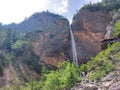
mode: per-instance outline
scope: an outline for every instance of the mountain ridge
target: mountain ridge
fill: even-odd
[[[45,11],[41,12],[37,12],[33,14],[28,18],[24,18],[26,19],[21,22],[17,24],[15,23],[8,24],[1,26],[4,28],[9,29],[10,28],[16,30],[17,32],[21,32],[26,33],[31,31],[35,29],[39,30],[40,28],[42,30],[46,28],[50,26],[53,21],[53,23],[57,22],[57,18],[58,20],[61,19],[66,19],[64,17],[58,14],[55,14],[48,11]],[[45,26],[46,23],[46,27]]]

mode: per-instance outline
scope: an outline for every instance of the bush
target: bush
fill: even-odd
[[[23,40],[18,40],[13,44],[11,45],[12,49],[13,52],[12,52],[16,57],[21,56],[22,56],[23,52],[27,51],[28,49],[30,52],[31,46],[30,42]]]
[[[115,26],[114,33],[113,33],[115,37],[120,37],[120,21],[116,23]]]
[[[26,42],[21,40],[17,40],[15,43],[15,44],[12,45],[13,50],[14,49],[21,48]]]
[[[54,71],[50,71],[52,72],[50,73],[45,77],[47,77],[45,83],[44,81],[45,85],[43,86],[43,90],[61,90],[62,89],[61,84],[60,78],[59,77],[59,73]]]
[[[87,73],[88,71],[88,69],[87,64],[82,64],[81,68],[80,66],[80,71],[83,72]]]
[[[60,63],[57,70],[56,71],[52,71],[47,75],[46,76],[45,86],[42,88],[48,88],[45,90],[63,90],[64,88],[69,89],[73,86],[74,86],[74,84],[78,81],[80,81],[80,77],[79,79],[80,75],[79,67],[78,69],[75,64],[68,62],[62,62],[64,63]]]

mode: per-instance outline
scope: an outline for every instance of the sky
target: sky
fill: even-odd
[[[0,22],[4,24],[7,24],[15,22],[15,23],[19,23],[23,21],[27,16],[27,18],[30,17],[33,13],[38,12],[40,12],[48,10],[48,11],[56,13],[64,16],[69,19],[70,23],[72,20],[73,15],[77,12],[75,11],[79,10],[84,4],[91,2],[90,1],[93,3],[100,1],[102,0],[0,0]]]

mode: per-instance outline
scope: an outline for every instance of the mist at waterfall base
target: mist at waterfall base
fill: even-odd
[[[78,67],[79,66],[78,63],[78,59],[77,54],[76,45],[74,37],[71,26],[70,25],[70,30],[71,42],[72,49],[73,61],[76,65]]]

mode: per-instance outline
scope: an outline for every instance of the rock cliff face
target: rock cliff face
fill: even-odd
[[[36,31],[36,29],[28,33],[27,32],[26,38],[28,38],[28,40],[31,40],[33,46],[33,50],[41,59],[43,61],[47,64],[51,64],[51,65],[55,66],[59,63],[57,62],[63,61],[69,58],[68,52],[69,46],[70,48],[69,41],[69,24],[68,20],[58,15],[59,16],[52,14],[48,13],[44,13],[44,15],[42,15],[42,17],[36,15],[36,16],[37,17],[39,17],[40,20],[42,20],[41,24],[39,25],[39,29],[38,27]],[[31,16],[34,17],[36,17],[35,16]],[[37,19],[38,19],[38,18],[35,18]]]
[[[47,11],[48,12],[36,13],[34,14],[27,19],[26,19],[22,22],[18,24],[11,24],[3,26],[5,28],[12,28],[16,30],[19,32],[26,33],[26,38],[28,38],[29,42],[30,40],[33,46],[33,49],[32,49],[46,64],[50,64],[56,66],[59,61],[63,61],[67,59],[69,59],[68,48],[69,50],[70,46],[69,42],[68,42],[70,37],[69,36],[69,24],[68,20],[61,16],[56,14],[51,13]]]
[[[30,81],[31,77],[33,77],[33,76],[37,78],[38,77],[40,76],[33,70],[30,70],[27,65],[23,64],[20,62],[15,62],[15,65],[14,63],[10,63],[8,66],[3,69],[3,75],[0,75],[0,89],[2,87],[14,85],[21,85],[25,83],[27,80],[27,82]]]
[[[43,12],[41,13],[37,13],[33,14],[30,18],[26,19],[22,22],[19,24],[12,24],[4,26],[4,27],[9,28],[13,28],[17,30],[19,32],[25,32],[26,34],[26,38],[28,38],[28,40],[32,41],[33,48],[32,49],[41,59],[42,60],[47,64],[55,65],[56,66],[59,61],[62,61],[68,59],[72,59],[70,40],[69,29],[69,24],[68,20],[61,16],[47,12]],[[111,19],[111,14],[107,13],[108,12],[96,11],[90,11],[87,9],[82,9],[74,16],[73,20],[72,25],[71,24],[75,37],[79,61],[79,63],[83,63],[89,60],[90,58],[95,56],[101,49],[100,45],[100,41],[103,40],[107,31],[106,30],[107,25],[109,24],[112,18]]]
[[[100,41],[103,40],[106,33],[106,26],[108,25],[112,18],[111,19],[111,14],[109,13],[104,12],[100,11],[94,11],[92,12],[87,9],[83,9],[81,10],[74,16],[72,24],[72,28],[75,36],[77,47],[78,56],[80,63],[83,63],[87,61],[91,58],[95,56],[101,49],[100,45]]]
[[[33,14],[30,18],[26,19],[22,22],[21,23],[16,25],[16,26],[12,24],[13,25],[7,25],[4,27],[10,28],[12,28],[11,27],[15,29],[19,32],[23,32],[27,33],[26,38],[30,38],[27,40],[31,40],[32,42],[33,47],[33,51],[47,64],[55,65],[56,66],[59,61],[62,61],[68,59],[72,59],[70,40],[69,29],[69,24],[68,20],[61,16],[47,12],[43,12],[41,13],[37,13]],[[107,31],[106,30],[107,25],[110,23],[111,19],[112,19],[111,14],[108,13],[103,11],[90,11],[87,9],[82,9],[74,16],[73,20],[72,25],[71,24],[75,37],[79,61],[79,63],[83,63],[89,60],[90,58],[95,56],[101,49],[100,45],[100,41],[103,40]]]

